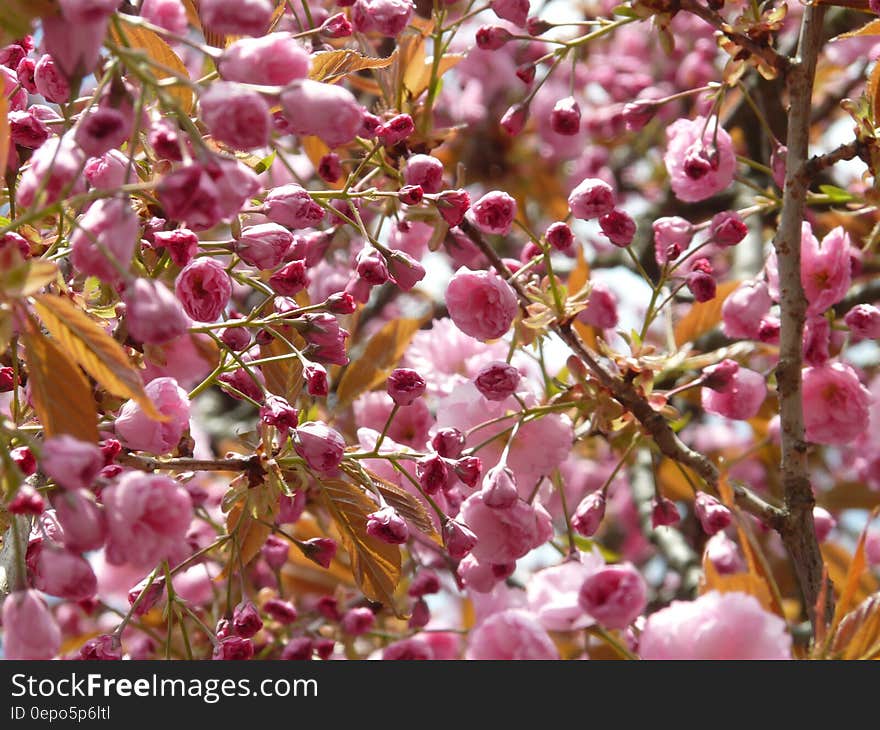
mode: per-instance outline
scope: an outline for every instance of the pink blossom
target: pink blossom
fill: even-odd
[[[685,202],[694,202],[706,199],[725,189],[731,183],[736,165],[736,160],[731,138],[716,119],[697,117],[693,120],[679,119],[667,128],[666,132],[668,144],[664,159],[670,178],[671,189],[679,199]]]
[[[69,435],[63,434],[47,439],[43,445],[40,466],[43,472],[61,486],[73,490],[90,488],[104,465],[103,457],[100,450],[95,444],[80,440]]]
[[[307,51],[293,38],[287,33],[276,32],[257,38],[245,38],[237,40],[226,48],[218,63],[220,74],[227,80],[254,84],[282,86],[307,76],[309,65],[309,56]]]
[[[578,559],[567,560],[561,564],[537,571],[531,577],[527,585],[528,607],[547,631],[570,631],[587,627],[594,622],[592,617],[585,613],[579,604],[578,597],[580,589],[586,579],[604,565],[604,561],[598,549],[591,553],[579,553]]]
[[[619,320],[617,308],[617,298],[610,288],[601,282],[593,282],[586,307],[578,313],[577,318],[580,321],[602,330],[611,329],[617,326]]]
[[[719,531],[707,541],[704,550],[704,559],[711,562],[719,574],[731,574],[744,571],[746,567],[743,557],[736,543],[728,537],[723,531]]]
[[[880,338],[880,309],[870,304],[858,304],[845,314],[844,320],[847,326],[853,334],[855,339],[876,339]]]
[[[769,312],[772,302],[767,286],[763,281],[751,280],[742,283],[726,298],[722,306],[722,330],[726,336],[733,338],[758,339],[760,324],[764,316]]]
[[[221,316],[232,294],[232,283],[222,264],[212,258],[199,258],[186,265],[176,279],[175,290],[187,314],[195,320],[203,322],[214,322]]]
[[[324,216],[324,211],[318,204],[314,202],[306,190],[294,182],[271,189],[268,193],[265,200],[265,214],[273,223],[288,228],[295,229],[310,228],[320,223]],[[254,229],[264,230],[262,226],[253,226]]]
[[[645,608],[647,601],[647,585],[639,572],[630,563],[601,567],[587,577],[580,589],[578,600],[581,608],[598,622],[609,628],[616,629],[623,629],[635,620]]]
[[[504,401],[515,392],[521,380],[521,375],[518,369],[503,361],[494,361],[481,368],[474,380],[474,384],[482,396],[491,401]]]
[[[388,37],[393,37],[404,31],[412,16],[414,8],[411,0],[356,0],[352,7],[351,18],[355,30],[364,33],[374,31]]]
[[[294,133],[300,135],[315,135],[322,139],[329,147],[333,148],[351,142],[359,132],[364,111],[353,95],[341,85],[317,82],[309,79],[294,81],[281,93],[281,102],[284,115]]]
[[[425,193],[438,193],[442,188],[444,168],[440,160],[429,155],[421,154],[412,155],[407,161],[404,173],[404,179],[407,185],[419,185]]]
[[[474,557],[482,562],[495,563],[511,563],[548,540],[547,527],[550,518],[540,506],[534,507],[520,499],[507,509],[494,509],[486,504],[483,492],[475,492],[461,505],[460,518],[476,534],[477,542],[473,550]]]
[[[180,35],[185,35],[188,28],[188,21],[185,8],[180,0],[144,0],[141,6],[141,16],[149,22],[173,33]]]
[[[345,442],[343,438],[338,432],[322,423],[318,422],[307,422],[296,429],[294,443],[297,453],[305,460],[309,467],[323,473],[334,472],[341,462],[345,448]]]
[[[530,5],[529,0],[491,0],[490,6],[494,13],[500,18],[508,21],[522,28],[526,26]]]
[[[737,420],[746,420],[756,416],[766,396],[766,380],[760,373],[740,367],[723,392],[704,387],[701,391],[701,400],[703,408],[708,412]]]
[[[107,282],[119,281],[129,268],[138,238],[138,220],[126,198],[111,198],[99,200],[92,204],[80,220],[71,238],[71,262],[83,274],[96,276]]]
[[[512,609],[493,614],[474,629],[469,636],[466,658],[472,660],[554,660],[559,658],[558,651],[546,631],[531,613],[518,609]]]
[[[396,405],[405,407],[410,405],[424,394],[426,387],[425,379],[416,371],[408,368],[397,368],[391,372],[386,381],[386,390]]]
[[[68,491],[56,497],[53,501],[58,522],[63,529],[63,544],[72,551],[82,552],[101,548],[105,542],[107,531],[106,520],[103,508],[96,504],[93,499],[83,491]]]
[[[478,228],[484,233],[506,235],[510,230],[517,213],[517,205],[515,200],[505,192],[499,191],[490,191],[473,204],[469,212]]]
[[[263,147],[268,143],[270,130],[269,107],[260,94],[233,82],[217,81],[201,94],[199,102],[200,113],[213,138],[237,150],[251,150]]]
[[[598,218],[614,211],[615,197],[613,188],[603,180],[592,178],[585,178],[573,189],[568,198],[568,204],[573,216],[587,220]]]
[[[801,247],[801,278],[805,295],[809,304],[807,312],[808,316],[821,314],[843,298],[849,289],[851,281],[851,249],[850,238],[843,228],[839,226],[830,231],[822,240],[821,245],[812,233],[809,225],[806,221],[803,225]]]
[[[869,427],[869,409],[872,399],[870,392],[862,385],[854,369],[846,363],[835,362],[816,367],[808,367],[803,370],[803,409],[807,440],[815,443],[844,445],[853,441]]]
[[[63,194],[75,194],[85,190],[81,172],[85,159],[85,155],[79,146],[75,143],[70,135],[49,139],[32,155],[29,165],[20,178],[16,191],[16,198],[19,205],[24,208],[29,207],[34,203],[37,192],[41,190],[43,204],[47,205],[57,202]]]
[[[2,614],[4,658],[10,660],[46,660],[54,658],[61,646],[61,632],[46,604],[35,590],[22,590],[10,593],[3,604]]]
[[[483,341],[499,338],[507,332],[517,313],[517,299],[512,287],[494,272],[479,271],[474,272],[461,267],[456,273],[448,285],[446,293],[446,303],[451,318],[462,331],[471,336]]]
[[[690,602],[673,601],[671,605],[649,616],[640,639],[639,652],[643,659],[668,660],[747,660],[790,659],[791,637],[786,631],[785,620],[764,610],[755,597],[743,593],[711,591]]]
[[[116,434],[128,448],[145,451],[154,454],[165,454],[175,449],[184,433],[189,427],[190,409],[188,395],[172,377],[161,377],[151,381],[145,388],[146,395],[153,403],[156,409],[166,417],[165,421],[154,420],[148,416],[137,402],[130,400],[124,404],[116,420]]]
[[[260,224],[244,228],[235,244],[235,251],[245,262],[260,269],[272,269],[279,265],[293,242],[293,235],[283,226],[273,222]]]
[[[70,600],[83,600],[94,596],[97,591],[97,578],[90,564],[80,555],[65,549],[41,545],[31,566],[33,583],[34,587],[48,594]]]
[[[205,27],[219,34],[226,35],[237,35],[260,36],[264,34],[269,25],[273,10],[272,0],[201,0],[199,4],[199,14]]]
[[[106,551],[108,562],[115,565],[126,563],[141,567],[152,566],[165,559],[171,560],[183,541],[193,517],[193,510],[190,496],[184,487],[170,477],[132,471],[125,473],[117,482],[103,489],[102,497],[107,515],[109,536]]]

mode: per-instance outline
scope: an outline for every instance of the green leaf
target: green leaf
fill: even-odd
[[[845,190],[833,185],[824,184],[819,186],[820,191],[824,194],[829,197],[831,203],[844,203],[852,201],[854,197],[852,194]]]

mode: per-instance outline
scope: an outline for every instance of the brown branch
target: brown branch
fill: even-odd
[[[781,77],[785,77],[791,67],[789,59],[768,45],[763,45],[753,40],[748,36],[735,30],[715,11],[695,0],[681,0],[679,4],[680,9],[691,13],[699,17],[728,38],[741,48],[764,61],[767,65],[776,70]]]
[[[866,147],[863,141],[856,139],[848,143],[843,144],[827,153],[821,155],[817,155],[807,160],[802,169],[803,182],[808,184],[821,172],[841,161],[851,160],[859,156],[866,151]]]
[[[258,472],[262,473],[263,469],[258,455],[246,457],[232,456],[227,458],[205,459],[187,458],[183,457],[163,459],[127,453],[117,455],[116,461],[125,466],[148,472],[159,470],[165,470],[178,472],[195,471],[240,472]]]
[[[801,229],[809,180],[808,152],[811,102],[817,57],[820,49],[825,7],[809,4],[804,11],[798,47],[799,58],[790,66],[788,78],[790,97],[787,168],[779,226],[773,241],[778,258],[781,314],[780,355],[776,373],[780,409],[782,450],[781,471],[785,514],[780,533],[793,564],[811,622],[815,623],[815,606],[821,591],[823,561],[815,535],[812,512],[815,502],[810,482],[805,437],[801,384],[802,374],[802,337],[807,304],[801,282]]]

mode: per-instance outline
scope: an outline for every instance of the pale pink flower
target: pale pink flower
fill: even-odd
[[[472,660],[554,660],[559,658],[558,650],[545,630],[532,614],[524,610],[513,609],[497,613],[489,617],[470,633],[466,658]]]
[[[702,406],[707,412],[712,413],[736,420],[746,420],[755,416],[758,412],[766,396],[766,380],[761,374],[746,368],[740,367],[738,371],[732,376],[731,381],[722,392],[705,387],[701,389],[701,398]]]
[[[851,249],[850,238],[844,229],[839,226],[830,231],[822,240],[821,245],[811,231],[809,225],[806,221],[803,225],[801,252],[801,278],[808,305],[807,316],[819,315],[841,300],[849,289],[851,282]]]
[[[471,336],[483,341],[500,338],[507,332],[515,317],[518,310],[517,298],[511,286],[494,272],[479,271],[475,272],[461,267],[456,273],[448,285],[446,293],[446,303],[451,318],[462,331]]]
[[[36,590],[23,590],[10,593],[3,604],[2,614],[4,658],[8,660],[50,660],[58,653],[61,643],[61,632],[45,602]]]
[[[513,562],[544,542],[548,539],[549,516],[540,506],[534,507],[520,500],[507,509],[493,509],[485,504],[484,495],[480,492],[475,492],[461,505],[460,518],[477,536],[477,543],[472,551],[475,559],[492,564],[501,564]]]
[[[806,440],[816,443],[844,445],[854,440],[869,427],[869,409],[872,399],[870,392],[861,383],[854,369],[846,363],[835,362],[816,367],[808,367],[803,370],[803,404]]]
[[[693,120],[679,119],[667,128],[666,132],[668,144],[664,159],[670,178],[671,189],[679,199],[685,202],[696,202],[708,198],[725,189],[732,181],[736,165],[736,158],[731,138],[716,119],[697,117]]]
[[[590,553],[579,553],[579,560],[567,560],[561,564],[538,571],[531,576],[527,585],[528,607],[547,631],[569,631],[584,628],[594,623],[594,619],[583,611],[578,602],[578,594],[586,578],[604,565],[604,559],[597,549]]]
[[[641,574],[629,563],[601,567],[587,577],[580,589],[578,600],[580,607],[600,624],[613,629],[623,629],[635,620],[645,608],[647,601],[647,586]]]
[[[769,313],[772,302],[767,286],[764,282],[756,280],[744,282],[727,297],[722,306],[722,330],[727,337],[735,338],[758,339],[762,318]]]
[[[146,395],[150,398],[158,411],[169,419],[165,421],[152,420],[134,400],[129,400],[124,404],[116,421],[116,433],[120,439],[128,448],[145,451],[154,454],[165,454],[175,449],[189,425],[190,411],[188,395],[173,378],[163,377],[151,381],[145,388]]]
[[[297,79],[305,78],[308,74],[309,62],[308,52],[288,33],[276,32],[257,38],[246,38],[238,40],[227,47],[217,64],[222,77],[229,80],[254,84],[283,86]]]
[[[751,660],[790,659],[791,639],[783,619],[766,611],[753,596],[737,592],[720,593],[714,590],[690,602],[673,601],[671,605],[649,616],[640,638],[639,653],[643,659],[668,660]]]

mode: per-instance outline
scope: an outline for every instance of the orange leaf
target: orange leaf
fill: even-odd
[[[740,285],[740,281],[729,281],[718,285],[716,295],[712,300],[705,302],[697,302],[693,304],[690,310],[678,323],[675,328],[675,344],[680,347],[685,343],[694,341],[702,335],[712,330],[721,320],[721,312],[723,304],[728,295]]]
[[[300,392],[303,384],[302,365],[297,357],[288,357],[284,359],[262,364],[260,368],[265,378],[267,388],[276,395],[283,396],[289,403],[294,403]],[[292,351],[288,344],[278,338],[274,338],[267,344],[261,345],[260,350],[261,357],[265,358],[289,355]],[[291,330],[283,332],[286,338],[301,349],[305,347],[305,343],[299,335]]]
[[[751,573],[738,573],[726,575],[720,575],[710,560],[704,559],[703,564],[704,576],[701,582],[700,594],[715,590],[722,593],[731,592],[741,592],[755,597],[768,612],[775,612],[774,603],[770,590],[765,580]]]
[[[876,655],[880,638],[880,594],[874,594],[868,597],[843,619],[832,643],[832,650],[835,654],[840,653],[840,658],[845,660],[866,659]]]
[[[63,434],[68,434],[82,440],[96,442],[98,438],[96,406],[89,383],[81,371],[54,342],[34,329],[24,333],[24,340],[31,397],[35,411],[47,437]]]
[[[838,627],[843,618],[858,599],[861,580],[866,568],[865,545],[868,526],[880,511],[880,508],[875,508],[872,512],[860,537],[854,554],[848,568],[843,589],[837,603],[832,626],[832,630]]]

